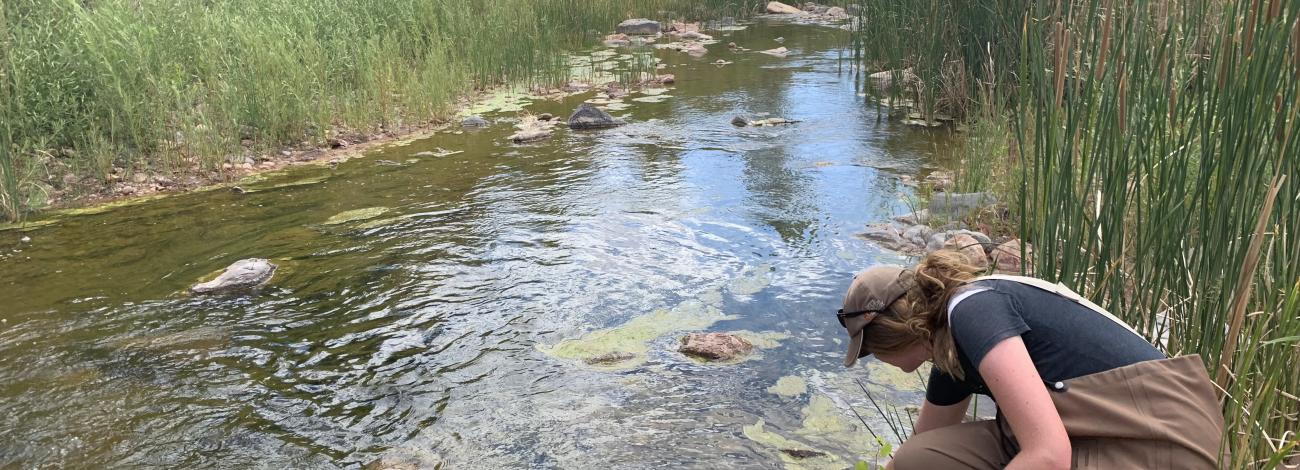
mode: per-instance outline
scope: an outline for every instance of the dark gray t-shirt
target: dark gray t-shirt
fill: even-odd
[[[1013,281],[999,280],[976,281],[972,286],[986,290],[969,295],[954,306],[950,314],[951,327],[966,380],[959,380],[934,368],[931,373],[926,395],[927,400],[938,405],[954,405],[974,393],[992,396],[978,370],[979,365],[987,353],[1002,340],[1018,335],[1022,337],[1030,357],[1043,380],[1051,382],[1066,380],[1150,360],[1165,359],[1164,355],[1143,339],[1098,313],[1062,296]]]

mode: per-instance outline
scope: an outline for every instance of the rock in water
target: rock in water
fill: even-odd
[[[611,352],[605,354],[585,359],[584,362],[589,365],[612,365],[632,359],[636,357],[634,354],[623,352]]]
[[[805,12],[799,8],[776,1],[771,1],[766,6],[767,13],[772,14],[804,14]]]
[[[554,133],[549,129],[529,129],[525,130],[521,130],[513,134],[508,138],[516,143],[525,143],[539,141],[550,137]]]
[[[841,7],[830,7],[825,14],[826,16],[838,18],[847,17],[848,15],[847,11]]]
[[[608,113],[594,105],[587,103],[582,103],[568,119],[568,126],[572,129],[600,129],[620,126],[627,123],[615,118]]]
[[[482,127],[489,127],[490,123],[486,120],[479,116],[475,115],[473,116],[469,116],[463,119],[461,123],[463,127],[477,128]]]
[[[760,51],[761,53],[777,57],[784,57],[788,56],[789,52],[788,48],[782,47],[777,48],[768,50]]]
[[[682,344],[678,351],[684,354],[710,361],[726,361],[735,359],[753,352],[754,345],[747,340],[735,335],[723,333],[692,333],[682,338]]]
[[[190,290],[196,294],[210,294],[252,289],[265,283],[271,279],[277,267],[265,259],[253,258],[240,260],[232,264],[220,275],[216,279],[193,286]]]
[[[660,23],[647,19],[641,18],[639,19],[630,19],[622,22],[616,28],[617,33],[629,35],[658,35],[661,31],[661,27]]]
[[[737,115],[730,121],[734,126],[741,127],[745,127],[750,125],[751,120],[745,116]]]
[[[827,454],[818,451],[799,449],[782,449],[780,451],[793,458],[801,460],[803,459],[826,456]]]

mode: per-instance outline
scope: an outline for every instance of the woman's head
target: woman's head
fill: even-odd
[[[941,370],[957,376],[962,376],[951,336],[948,332],[946,305],[956,288],[975,278],[977,271],[960,252],[943,250],[930,253],[910,271],[888,266],[873,266],[857,276],[846,295],[842,316],[871,308],[869,300],[877,300],[876,313],[845,319],[845,326],[849,331],[851,339],[846,365],[852,365],[854,359],[871,354],[905,370],[914,369],[930,355]]]

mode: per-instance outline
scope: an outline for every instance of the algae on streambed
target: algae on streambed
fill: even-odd
[[[372,219],[387,212],[391,209],[387,207],[372,207],[345,211],[332,216],[322,223],[324,225],[338,225],[361,220]]]
[[[778,379],[776,384],[768,388],[767,391],[780,396],[791,397],[796,397],[805,394],[808,390],[806,380],[799,376],[785,376]]]
[[[626,369],[635,367],[645,362],[651,341],[673,332],[705,329],[719,321],[736,318],[724,314],[717,308],[697,300],[688,300],[670,309],[660,309],[646,315],[634,318],[619,326],[587,333],[578,338],[565,340],[553,346],[537,345],[539,350],[554,357],[565,359],[588,361],[609,355],[631,354],[631,357],[606,364],[589,364],[595,367],[606,369]]]
[[[846,462],[832,452],[817,447],[809,443],[822,443],[844,448],[863,459],[879,452],[872,435],[858,424],[845,419],[846,414],[826,395],[813,395],[806,406],[801,409],[802,420],[800,428],[784,433],[768,430],[766,421],[760,418],[755,424],[742,427],[742,433],[746,438],[776,452],[787,470],[838,470],[851,466],[853,462]],[[789,450],[808,451],[819,454],[801,458],[789,454]]]

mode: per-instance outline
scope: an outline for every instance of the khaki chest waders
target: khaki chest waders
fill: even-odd
[[[1219,466],[1223,427],[1223,418],[1208,375],[1199,356],[1189,356],[1143,362],[1075,378],[1049,385],[1050,395],[1071,440],[1073,469],[1213,469]],[[908,440],[895,456],[894,468],[898,470],[964,468],[976,469],[1003,468],[1019,449],[1009,425],[999,419],[958,425],[925,432]],[[1033,286],[1068,298],[1114,321],[1136,334],[1133,329],[1104,310],[1063,286],[1033,278],[1001,275],[979,278],[1006,280]]]

